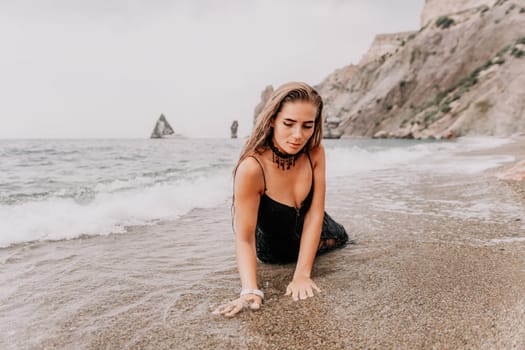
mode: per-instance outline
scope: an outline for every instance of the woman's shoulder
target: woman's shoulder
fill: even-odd
[[[263,183],[263,176],[264,176],[261,164],[259,159],[257,159],[257,155],[251,155],[246,157],[240,161],[235,174],[236,181],[239,181],[250,186],[255,185],[257,186]],[[264,187],[264,185],[261,186]]]
[[[310,157],[312,161],[314,164],[318,162],[319,161],[324,161],[325,155],[325,150],[323,145],[321,144],[320,144],[317,146],[312,148],[309,152]]]
[[[254,175],[260,173],[262,165],[261,164],[262,160],[260,159],[260,155],[256,154],[250,154],[240,161],[237,170],[238,174],[240,170],[244,175]]]

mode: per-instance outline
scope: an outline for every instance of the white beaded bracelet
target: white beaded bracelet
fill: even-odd
[[[258,289],[242,289],[240,293],[240,296],[243,296],[249,294],[254,294],[260,297],[264,300],[264,294],[262,290]]]

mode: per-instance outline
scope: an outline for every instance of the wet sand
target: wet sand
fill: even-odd
[[[126,235],[116,235],[50,243],[36,243],[0,250],[0,319],[1,323],[0,349],[355,349],[525,349],[525,217],[513,213],[487,217],[448,215],[441,202],[461,212],[461,204],[467,195],[474,202],[488,197],[521,208],[525,202],[525,184],[498,180],[491,169],[482,175],[452,179],[440,176],[415,184],[408,195],[413,211],[391,210],[369,204],[349,209],[343,196],[357,189],[339,188],[328,194],[330,214],[344,225],[356,244],[318,258],[312,276],[323,292],[306,301],[294,302],[283,295],[295,266],[260,265],[259,279],[267,297],[265,305],[257,312],[247,311],[230,320],[211,314],[216,306],[236,296],[239,284],[234,260],[229,208],[197,209],[181,220],[136,228]],[[208,247],[223,247],[205,261],[199,259],[199,252]],[[518,155],[525,142],[505,146],[504,154]],[[386,185],[373,189],[383,196],[395,196]],[[186,240],[174,242],[172,237],[182,231]],[[173,261],[176,254],[184,254],[184,265]],[[486,154],[504,152],[498,148]]]
[[[215,316],[206,327],[218,328],[230,322],[239,328],[238,333],[226,337],[221,341],[218,335],[211,341],[187,340],[203,348],[234,346],[247,349],[450,349],[492,349],[525,348],[525,294],[522,287],[525,283],[525,240],[524,217],[509,217],[488,222],[474,218],[465,219],[432,215],[432,203],[419,215],[372,212],[374,224],[366,228],[355,219],[343,223],[359,243],[317,259],[313,276],[324,292],[314,298],[294,303],[282,295],[293,273],[293,266],[278,267],[262,266],[259,279],[264,286],[268,301],[260,311],[243,313],[236,319],[228,321]],[[496,180],[492,170],[486,173],[479,186],[488,186],[502,197],[525,203],[525,183]],[[519,142],[486,152],[486,154],[510,154],[520,158],[525,142]],[[443,184],[448,201],[462,196],[460,186]],[[213,306],[227,300],[230,295],[218,293]],[[434,198],[434,192],[420,188],[426,199]],[[189,298],[187,307],[198,307],[190,302],[199,298]],[[363,217],[360,213],[354,213],[353,218]],[[335,210],[335,218],[344,214]]]

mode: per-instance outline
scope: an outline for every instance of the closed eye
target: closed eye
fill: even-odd
[[[287,127],[292,127],[297,121],[289,119],[285,119],[283,122],[283,125]],[[313,122],[309,121],[307,122],[305,122],[302,126],[302,128],[306,129],[310,129],[313,128],[314,124]]]

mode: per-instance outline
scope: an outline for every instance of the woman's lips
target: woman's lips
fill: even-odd
[[[289,145],[293,148],[300,148],[301,146],[301,144],[297,143],[289,143]]]

